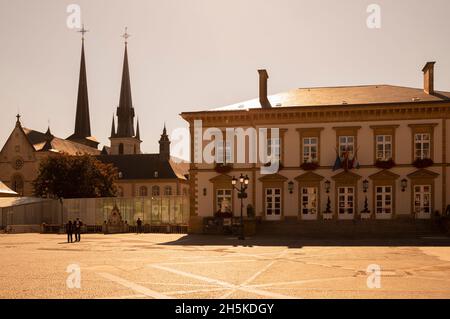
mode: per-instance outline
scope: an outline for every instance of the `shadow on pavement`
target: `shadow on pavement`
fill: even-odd
[[[272,246],[283,246],[289,248],[301,248],[305,246],[322,246],[326,247],[339,246],[348,246],[353,247],[364,246],[369,246],[378,247],[383,246],[387,247],[392,246],[415,246],[419,247],[426,246],[433,246],[450,247],[450,237],[440,236],[416,238],[341,238],[343,237],[310,238],[294,236],[287,236],[283,237],[277,236],[256,236],[248,237],[244,240],[240,240],[236,237],[231,236],[209,235],[186,235],[176,240],[167,242],[160,243],[157,245],[192,246],[240,246],[244,247],[263,246],[269,247]]]

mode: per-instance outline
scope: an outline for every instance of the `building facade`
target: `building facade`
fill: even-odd
[[[323,220],[384,219],[407,218],[428,219],[433,218],[435,211],[442,213],[450,203],[450,146],[450,93],[434,91],[434,63],[430,62],[424,68],[424,89],[419,89],[385,85],[296,89],[267,97],[267,71],[260,70],[260,95],[257,99],[209,111],[183,113],[182,117],[189,123],[191,134],[191,161],[190,172],[191,198],[191,232],[199,231],[203,217],[213,216],[216,212],[228,210],[238,217],[241,203],[231,184],[232,176],[248,175],[249,181],[244,207],[251,205],[257,217],[267,221],[291,219],[306,220]],[[268,163],[259,161],[251,162],[249,148],[250,135],[246,136],[243,149],[234,133],[226,133],[227,128],[242,128],[246,133],[248,129],[278,128],[279,138],[271,140],[270,134],[255,137],[267,139],[267,145],[279,144],[280,169],[270,174],[262,174],[262,170]],[[213,127],[222,132],[224,139],[216,142],[215,153],[223,156],[223,160],[216,159],[217,163],[208,164],[197,159],[195,154],[203,153],[213,139],[204,133]],[[245,161],[236,164],[236,155],[244,149]],[[200,130],[194,121],[202,121]]]
[[[84,39],[85,29],[79,31],[83,34],[82,41],[80,69],[74,131],[72,135],[65,139],[54,136],[49,129],[45,133],[23,127],[19,115],[13,130],[0,152],[0,179],[9,187],[21,196],[33,196],[32,184],[38,175],[40,162],[46,157],[63,153],[76,156],[85,154],[96,156],[100,161],[113,164],[117,167],[120,173],[118,183],[119,196],[126,197],[166,195],[182,195],[189,193],[188,174],[188,165],[170,156],[170,142],[165,126],[160,141],[160,152],[155,154],[143,154],[140,148],[141,140],[140,136],[139,121],[135,122],[135,111],[132,100],[127,41],[129,35],[124,33],[125,45],[119,105],[116,110],[117,122],[117,130],[115,124],[115,118],[113,117],[110,140],[110,146],[105,146],[100,152],[97,140],[91,133]]]

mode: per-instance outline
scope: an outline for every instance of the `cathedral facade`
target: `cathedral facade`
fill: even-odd
[[[21,122],[21,118],[18,114],[16,123],[9,137],[0,152],[0,179],[3,183],[20,196],[32,196],[34,191],[32,184],[38,175],[40,162],[47,157],[59,154],[80,155],[86,154],[94,156],[101,162],[114,164],[119,169],[119,178],[117,182],[118,196],[129,197],[143,196],[178,195],[188,194],[189,190],[188,177],[188,166],[170,157],[170,140],[165,126],[159,142],[160,146],[160,152],[155,154],[143,154],[140,147],[142,141],[140,137],[139,121],[134,125],[135,112],[132,101],[127,41],[125,43],[122,77],[119,105],[116,111],[117,121],[117,130],[113,116],[110,140],[110,146],[105,146],[100,150],[99,143],[91,133],[84,41],[85,30],[83,29],[80,70],[74,132],[67,138],[60,138],[53,135],[49,127],[45,133],[24,127]],[[127,32],[123,37],[128,38]]]

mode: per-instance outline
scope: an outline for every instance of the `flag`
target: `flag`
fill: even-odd
[[[342,168],[342,164],[341,159],[337,150],[336,149],[336,154],[337,156],[333,167],[333,171],[335,171],[341,168]]]

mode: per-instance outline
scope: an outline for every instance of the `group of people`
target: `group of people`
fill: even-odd
[[[73,223],[70,219],[66,225],[66,230],[68,243],[73,243],[73,234],[75,234],[75,242],[80,242],[81,238],[81,228],[83,224],[79,219],[78,217]]]

